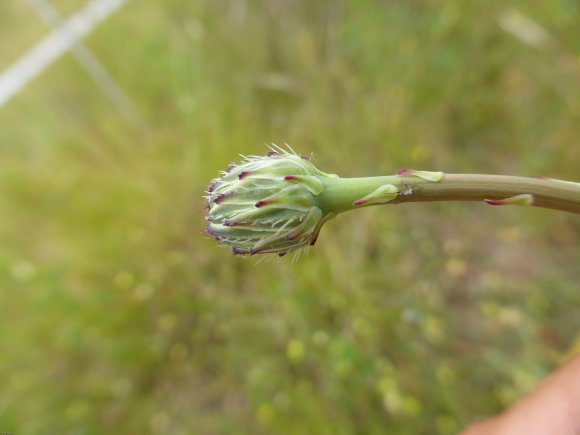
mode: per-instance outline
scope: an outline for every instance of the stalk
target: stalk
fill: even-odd
[[[491,205],[517,204],[551,209],[580,214],[580,183],[544,178],[534,178],[514,176],[471,174],[441,174],[440,179],[436,181],[425,179],[415,175],[400,175],[358,178],[331,178],[324,180],[326,188],[318,197],[318,204],[321,209],[338,213],[366,206],[415,202],[456,201],[483,201]],[[368,202],[357,205],[353,203],[386,183],[392,185],[398,189],[396,197],[384,202]]]

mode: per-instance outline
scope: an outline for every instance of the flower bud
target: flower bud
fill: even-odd
[[[276,253],[281,256],[292,250],[305,246],[314,244],[322,225],[333,214],[323,212],[318,206],[318,196],[325,190],[324,177],[333,178],[337,176],[321,172],[306,158],[277,147],[264,156],[249,156],[242,163],[232,165],[224,172],[222,177],[214,180],[208,189],[207,202],[208,233],[224,244],[230,246],[235,254]]]

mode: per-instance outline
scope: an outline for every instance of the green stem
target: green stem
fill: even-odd
[[[526,193],[533,196],[530,206],[560,210],[580,214],[580,183],[569,182],[551,179],[496,175],[464,174],[445,174],[438,182],[430,181],[413,175],[354,178],[338,178],[325,180],[326,189],[319,197],[318,202],[321,209],[337,213],[361,207],[352,203],[385,184],[393,184],[399,192],[396,198],[391,200],[389,204],[409,202],[464,201],[502,200]]]

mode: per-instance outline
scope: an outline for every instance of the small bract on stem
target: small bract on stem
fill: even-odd
[[[520,205],[547,208],[580,214],[580,183],[551,179],[543,177],[533,178],[500,175],[456,174],[405,169],[399,171],[394,175],[374,177],[344,178],[320,171],[307,157],[299,155],[288,146],[284,148],[273,145],[265,156],[247,156],[241,163],[230,165],[219,178],[214,179],[207,192],[207,232],[218,241],[230,247],[235,254],[250,255],[261,253],[275,253],[282,256],[290,251],[314,244],[324,223],[341,212],[374,205],[440,201],[481,201],[491,205]]]

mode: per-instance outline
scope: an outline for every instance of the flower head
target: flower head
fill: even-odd
[[[305,246],[314,244],[322,225],[332,215],[321,210],[318,205],[318,196],[325,190],[324,177],[331,178],[336,176],[322,172],[313,165],[308,158],[297,155],[289,146],[289,152],[275,145],[266,156],[247,156],[242,163],[232,165],[222,173],[222,177],[214,179],[208,190],[207,201],[207,218],[209,222],[207,232],[220,242],[231,247],[234,254],[276,253],[281,256],[292,250]]]

